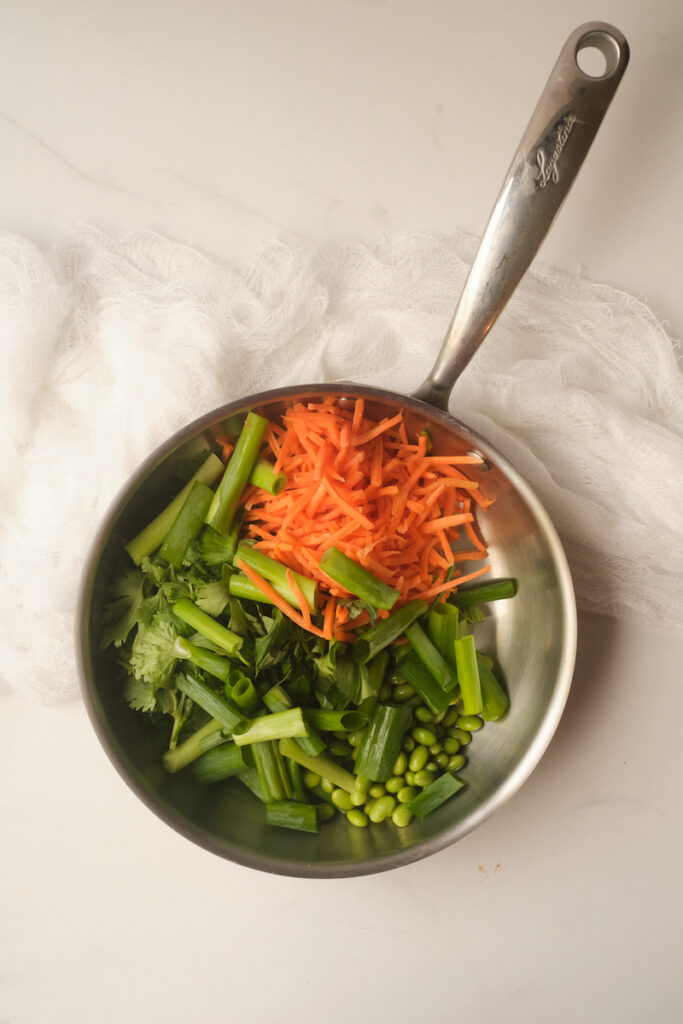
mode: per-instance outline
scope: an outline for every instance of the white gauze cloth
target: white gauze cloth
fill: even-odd
[[[177,428],[226,401],[275,386],[347,379],[408,393],[423,380],[438,350],[477,246],[471,238],[413,236],[372,249],[348,244],[293,250],[275,241],[267,247],[244,276],[167,239],[147,233],[111,239],[90,228],[78,228],[59,240],[47,255],[23,238],[0,233],[0,325],[4,371],[0,379],[0,609],[0,682],[23,695],[46,702],[75,695],[77,687],[73,650],[74,616],[80,572],[94,533],[110,502],[142,459]],[[619,291],[537,266],[526,276],[500,320],[454,389],[449,408],[506,454],[542,499],[565,544],[581,608],[620,616],[635,615],[673,627],[679,626],[682,602],[683,394],[672,342],[644,304]]]

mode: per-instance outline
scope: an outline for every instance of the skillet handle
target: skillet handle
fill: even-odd
[[[453,386],[505,306],[534,257],[572,185],[595,136],[628,63],[629,46],[621,31],[604,22],[589,22],[576,29],[567,39],[509,168],[438,357],[428,377],[412,396],[447,411],[449,396]],[[604,57],[605,66],[600,78],[584,73],[577,62],[578,55],[585,49],[598,49]]]

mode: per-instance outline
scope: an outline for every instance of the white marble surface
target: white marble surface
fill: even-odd
[[[110,767],[79,703],[45,710],[5,697],[0,704],[0,1024],[88,1021],[302,1021],[468,1019],[480,1022],[679,1021],[682,1013],[681,752],[681,637],[633,624],[581,615],[577,672],[567,710],[548,753],[521,792],[487,824],[449,850],[412,866],[372,878],[320,883],[266,876],[221,861],[180,838],[146,811]],[[412,231],[447,231],[450,224],[480,233],[509,158],[563,39],[577,24],[597,17],[614,21],[630,39],[633,60],[592,153],[543,251],[543,259],[643,296],[678,338],[682,334],[680,169],[683,162],[683,17],[677,0],[547,3],[321,0],[136,1],[0,2],[0,224],[47,246],[71,222],[90,222],[114,233],[147,226],[197,246],[215,258],[244,267],[269,238],[379,240]]]

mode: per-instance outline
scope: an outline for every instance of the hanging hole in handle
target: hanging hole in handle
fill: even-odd
[[[621,54],[619,44],[614,37],[603,31],[592,31],[583,36],[577,43],[575,56],[578,67],[587,77],[598,79],[608,78],[617,70]]]

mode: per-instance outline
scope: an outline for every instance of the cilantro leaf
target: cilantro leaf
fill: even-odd
[[[128,676],[125,683],[124,692],[125,699],[132,709],[147,712],[155,710],[156,706],[156,699],[154,691],[150,683],[144,681],[133,676]]]
[[[110,589],[110,594],[114,599],[104,607],[103,618],[105,624],[100,643],[100,649],[104,650],[112,644],[119,647],[126,642],[129,634],[138,621],[138,614],[143,597],[145,578],[144,574],[137,570],[131,570],[115,580]]]
[[[156,613],[148,625],[140,628],[133,643],[130,660],[130,664],[136,678],[149,684],[154,694],[158,688],[167,686],[174,672],[177,660],[174,653],[174,648],[177,632],[170,620],[170,616],[163,613]]]
[[[218,581],[204,584],[198,588],[195,599],[195,603],[201,610],[214,617],[220,616],[230,601],[230,595],[222,579]]]

